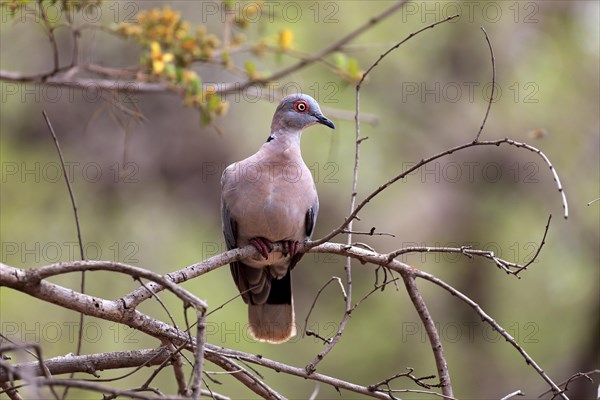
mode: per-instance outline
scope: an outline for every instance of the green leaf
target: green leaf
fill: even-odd
[[[245,64],[246,73],[247,73],[249,77],[253,77],[256,73],[256,67],[254,63],[250,60],[247,60]]]
[[[183,82],[183,68],[179,68],[179,67],[175,69],[176,75],[176,83],[180,84],[181,83]]]
[[[196,95],[200,93],[202,84],[201,79],[198,77],[193,77],[195,78],[191,80],[189,86],[190,91],[192,95]]]
[[[204,126],[209,125],[212,121],[212,116],[210,112],[204,107],[202,107],[200,108],[201,116],[201,125]]]
[[[217,95],[213,95],[208,98],[207,105],[208,107],[208,111],[212,113],[212,112],[216,111],[216,110],[221,102],[221,98]]]
[[[165,69],[164,73],[167,78],[172,81],[175,81],[176,79],[176,68],[173,64],[169,63],[165,65]]]
[[[358,62],[355,58],[350,58],[348,59],[347,72],[348,72],[350,76],[355,77],[359,75],[360,74],[360,70]]]
[[[333,54],[334,59],[334,63],[337,68],[344,71],[347,69],[348,63],[348,58],[345,54],[338,52],[337,52]]]

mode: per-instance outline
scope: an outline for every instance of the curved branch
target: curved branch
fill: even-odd
[[[485,29],[482,26],[481,29],[485,36],[486,42],[487,42],[491,57],[492,73],[492,88],[490,96],[484,117],[482,123],[476,136],[474,140],[476,142],[478,141],[487,121],[493,100],[494,98],[495,88],[496,72],[495,59],[492,46],[489,38]]]
[[[475,141],[460,145],[454,147],[429,157],[420,161],[410,168],[394,177],[379,187],[365,198],[345,220],[340,226],[322,238],[314,241],[307,242],[308,248],[320,245],[327,242],[347,228],[350,221],[357,217],[358,214],[370,201],[396,182],[429,163],[437,159],[471,147],[482,146],[498,146],[505,144],[519,148],[523,148],[539,155],[549,167],[553,175],[554,180],[561,196],[562,204],[564,212],[564,218],[568,219],[568,203],[559,177],[554,167],[546,155],[540,150],[535,147],[523,142],[518,142],[507,138],[490,141]]]

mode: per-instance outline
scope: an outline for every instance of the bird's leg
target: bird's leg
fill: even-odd
[[[268,259],[268,254],[272,251],[273,247],[273,243],[267,239],[261,237],[258,237],[250,239],[249,243],[255,247],[262,256],[266,259]]]
[[[283,241],[281,242],[283,247],[283,254],[285,255],[289,255],[290,257],[291,258],[295,256],[298,252],[299,243],[300,242],[296,241],[286,240],[288,241]]]

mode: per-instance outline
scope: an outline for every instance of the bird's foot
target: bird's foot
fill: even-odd
[[[255,237],[257,238],[250,239],[249,243],[255,247],[262,256],[266,259],[268,259],[269,252],[270,253],[273,249],[273,243],[267,239],[260,237]]]
[[[283,241],[281,242],[283,246],[283,254],[288,254],[292,259],[298,252],[299,242],[297,241],[293,241],[289,240],[287,241]]]

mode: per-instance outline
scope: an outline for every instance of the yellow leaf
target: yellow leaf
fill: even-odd
[[[158,57],[161,53],[161,47],[159,43],[155,41],[153,41],[150,46],[151,48],[151,56],[153,59]]]
[[[278,43],[280,48],[283,50],[287,50],[292,48],[293,38],[293,33],[291,30],[287,29],[282,29],[279,33],[279,39]]]
[[[153,60],[152,64],[153,68],[153,72],[156,74],[161,74],[165,69],[165,64],[163,61],[159,60]]]

